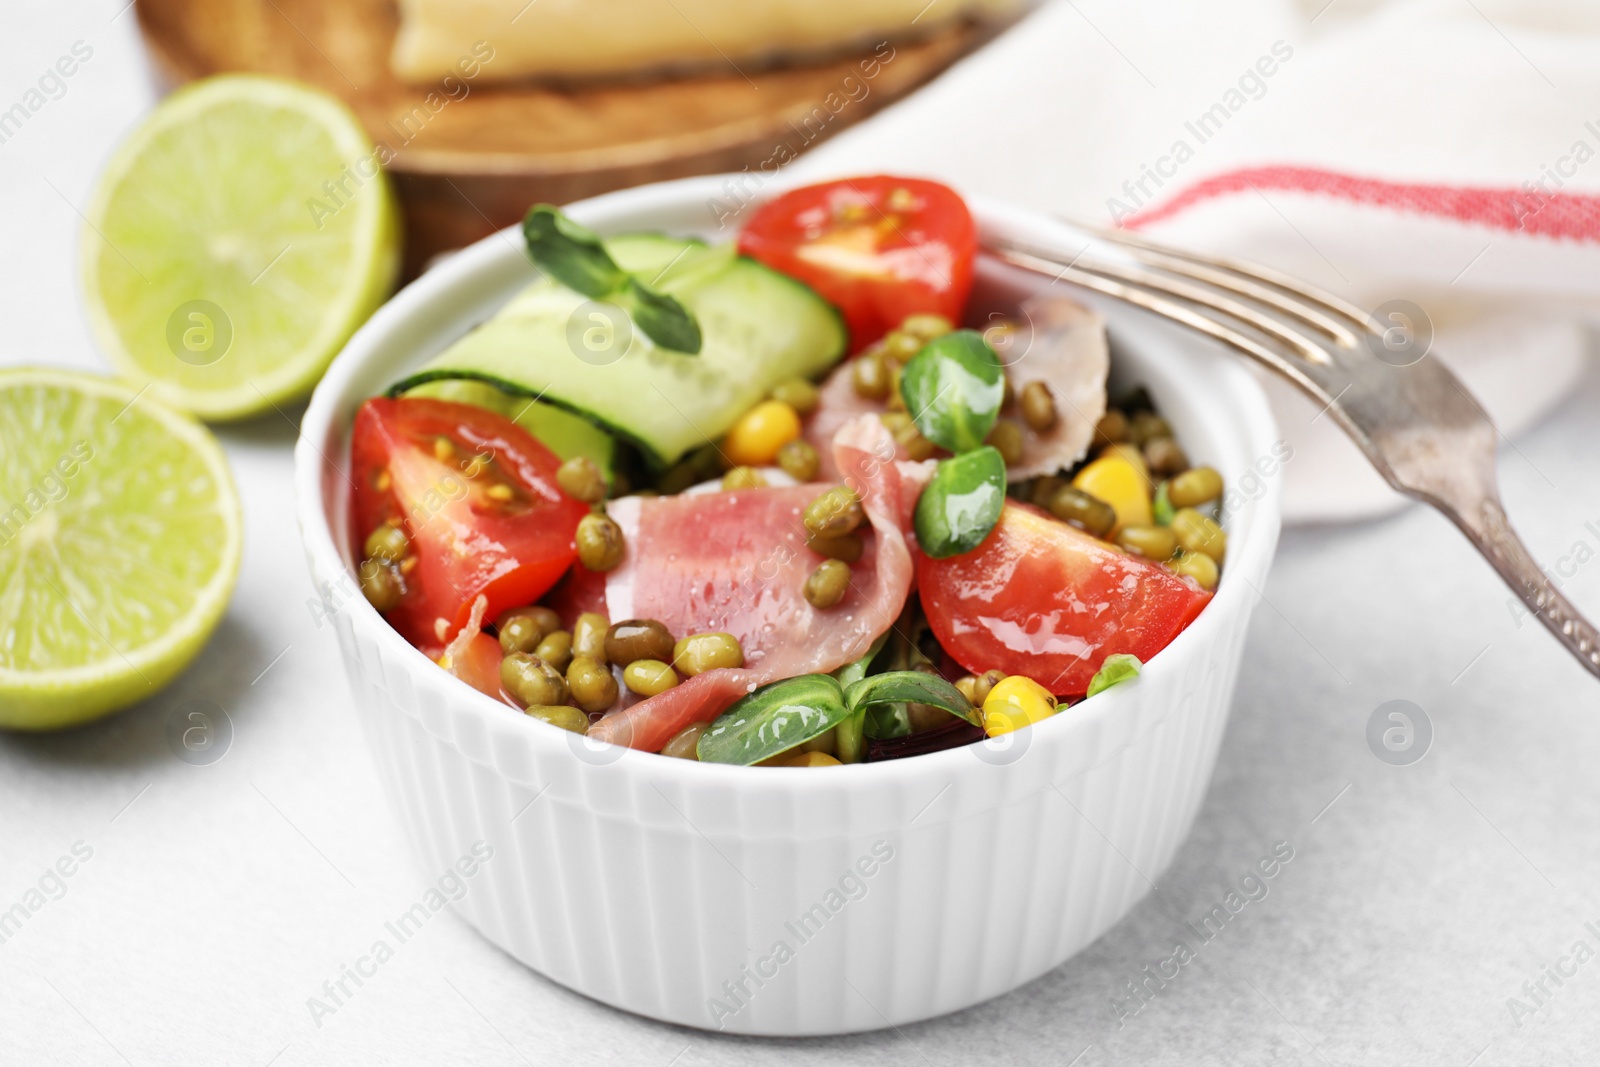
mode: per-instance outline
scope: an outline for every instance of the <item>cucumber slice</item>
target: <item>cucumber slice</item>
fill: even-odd
[[[667,467],[692,449],[718,439],[736,419],[786,378],[818,376],[843,357],[848,333],[838,312],[806,286],[722,247],[654,234],[634,234],[608,239],[606,247],[618,264],[651,286],[672,294],[696,316],[705,342],[697,357],[658,349],[615,306],[591,301],[549,279],[539,279],[516,296],[496,315],[390,391],[395,396],[431,380],[474,379],[575,412],[638,447],[652,468]]]
[[[641,231],[604,238],[603,243],[615,262],[624,269],[634,273],[658,272],[676,260],[681,261],[687,253],[712,248],[707,243],[696,238],[675,237],[664,233]]]
[[[485,408],[509,418],[531,434],[563,460],[582,455],[595,462],[609,483],[613,477],[617,447],[615,439],[585,418],[563,409],[521,396],[514,396],[486,382],[468,379],[430,381],[408,391],[405,395],[452,401]]]

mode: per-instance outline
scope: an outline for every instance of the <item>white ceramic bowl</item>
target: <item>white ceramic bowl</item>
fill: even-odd
[[[1279,526],[1277,478],[1245,473],[1270,467],[1277,435],[1263,395],[1238,362],[1126,309],[1099,304],[1111,323],[1114,375],[1146,384],[1191,455],[1254,489],[1229,501],[1229,556],[1218,593],[1194,623],[1129,683],[1006,739],[885,763],[796,771],[705,765],[602,745],[521,717],[439,669],[392,631],[356,591],[346,534],[348,432],[357,406],[483,320],[533,276],[513,230],[452,256],[395,297],[348,343],[313,396],[295,454],[299,517],[312,574],[324,596],[352,684],[353,702],[390,798],[425,874],[477,867],[455,909],[486,937],[548,978],[612,1006],[688,1026],[764,1035],[817,1035],[881,1028],[954,1011],[1006,992],[1064,963],[1125,915],[1169,864],[1202,802],[1227,717],[1249,617],[1271,561]],[[712,201],[725,196],[722,177],[647,186],[572,205],[571,215],[604,233],[640,229],[715,234]],[[980,200],[972,204],[983,228],[1046,243],[1066,233],[1042,216]]]

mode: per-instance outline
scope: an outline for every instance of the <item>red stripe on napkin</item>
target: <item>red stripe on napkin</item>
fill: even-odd
[[[1522,188],[1488,188],[1396,183],[1311,168],[1287,166],[1268,166],[1231,171],[1202,180],[1160,205],[1128,218],[1122,225],[1137,230],[1176,215],[1205,200],[1249,191],[1280,190],[1327,196],[1416,214],[1431,215],[1496,229],[1585,242],[1600,242],[1600,196],[1544,190],[1530,185]]]

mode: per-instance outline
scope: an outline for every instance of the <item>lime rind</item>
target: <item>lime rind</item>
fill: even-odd
[[[306,394],[343,344],[388,295],[398,274],[400,227],[397,203],[370,140],[353,113],[334,97],[294,82],[253,75],[225,75],[194,83],[169,96],[115,153],[97,187],[82,235],[83,274],[92,332],[119,374],[148,386],[157,399],[213,421],[247,417]],[[225,322],[213,336],[228,343],[192,356],[176,344],[196,300],[221,308]]]
[[[0,727],[30,730],[52,729],[85,722],[154,695],[187,666],[200,651],[225,611],[238,575],[242,549],[240,505],[224,454],[212,435],[195,421],[109,379],[59,370],[22,368],[0,372],[0,445],[8,459],[0,475]]]

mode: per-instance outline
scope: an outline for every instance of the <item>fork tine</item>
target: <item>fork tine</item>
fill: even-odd
[[[1254,279],[1165,252],[1129,244],[1127,248],[1143,262],[1168,272],[1183,275],[1252,299],[1300,320],[1322,332],[1331,342],[1345,349],[1353,348],[1359,343],[1355,334],[1345,324],[1314,305],[1310,305]]]
[[[1108,241],[1138,249],[1162,257],[1184,261],[1214,270],[1220,269],[1256,283],[1268,285],[1292,293],[1313,305],[1318,305],[1359,326],[1363,332],[1371,331],[1371,317],[1367,311],[1340,297],[1285,273],[1247,261],[1224,256],[1207,256],[1159,243],[1121,229],[1110,229],[1064,219],[1070,225]]]
[[[985,249],[1001,260],[1034,272],[1051,276],[1129,303],[1181,324],[1233,347],[1292,379],[1302,388],[1326,400],[1324,385],[1307,375],[1299,362],[1249,336],[1190,307],[1130,284],[1062,262],[1058,259],[1007,242],[990,241]],[[1301,344],[1311,344],[1302,337]]]
[[[1437,361],[1422,363],[1404,381],[1393,376],[1403,369],[1376,359],[1341,359],[1335,368],[1330,353],[1284,324],[1213,289],[1140,267],[1171,268],[1170,260],[1189,261],[1204,269],[1172,271],[1240,295],[1261,298],[1251,287],[1210,276],[1217,270],[1236,271],[1246,282],[1264,282],[1323,305],[1372,333],[1378,332],[1360,309],[1287,276],[1256,266],[1169,250],[1140,238],[1083,227],[1125,247],[1138,248],[1134,267],[1081,262],[1083,253],[1064,263],[1061,256],[995,237],[987,239],[984,249],[1004,262],[1089,289],[1150,311],[1229,345],[1271,368],[1320,402],[1394,488],[1432,506],[1454,522],[1564,647],[1596,676],[1600,676],[1600,632],[1558,590],[1508,524],[1495,482],[1493,422],[1445,365]],[[1286,353],[1212,316],[1229,316],[1291,349]],[[1304,320],[1303,309],[1288,310],[1276,300],[1263,303]],[[1310,348],[1324,357],[1314,364],[1295,358]],[[1343,379],[1344,388],[1334,395],[1335,378]]]
[[[1222,292],[1140,267],[1126,267],[1108,263],[1080,259],[1064,268],[1072,273],[1072,280],[1078,281],[1086,273],[1103,276],[1180,298],[1224,314],[1280,341],[1301,357],[1313,363],[1328,366],[1332,361],[1326,350],[1302,332],[1255,307],[1234,299]],[[1009,241],[991,241],[991,248],[1020,253],[1039,263],[1051,263],[1049,254]]]

